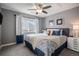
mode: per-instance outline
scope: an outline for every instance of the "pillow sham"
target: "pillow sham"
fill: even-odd
[[[60,35],[60,32],[62,31],[54,31],[53,30],[52,35]]]

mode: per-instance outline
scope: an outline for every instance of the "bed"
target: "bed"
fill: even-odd
[[[45,56],[58,55],[63,49],[64,48],[65,48],[67,44],[66,39],[68,35],[69,37],[69,29],[68,28],[64,28],[60,30],[62,30],[62,35],[55,35],[49,36],[45,34],[30,34],[25,36],[25,45],[32,51],[37,55],[40,56]],[[55,28],[58,29],[60,28]]]

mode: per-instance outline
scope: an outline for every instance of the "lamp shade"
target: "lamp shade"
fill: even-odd
[[[74,36],[77,37],[79,37],[79,24],[74,24],[73,27]]]
[[[73,27],[73,29],[79,29],[79,24],[74,24]]]

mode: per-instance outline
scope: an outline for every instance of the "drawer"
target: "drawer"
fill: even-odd
[[[77,39],[73,39],[73,42],[78,42],[78,40]]]
[[[73,43],[73,45],[78,45],[78,43]]]
[[[78,40],[73,40],[73,42],[78,42]]]
[[[73,47],[74,49],[78,49],[78,47]]]
[[[73,43],[73,45],[78,45],[78,43]]]
[[[77,48],[78,48],[78,45],[76,45],[72,47]]]
[[[73,45],[78,45],[78,39],[77,41],[73,40]]]

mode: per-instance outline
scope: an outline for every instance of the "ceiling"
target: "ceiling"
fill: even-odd
[[[29,10],[27,9],[32,9],[33,7],[33,3],[1,3],[1,7],[9,10],[16,11],[23,13],[29,14],[40,17],[46,17],[51,15],[54,14],[64,11],[69,9],[74,8],[78,6],[79,6],[79,4],[77,3],[42,3],[45,5],[51,5],[52,7],[48,9],[45,10],[49,13],[47,14],[43,14],[45,13],[39,14],[37,15],[35,11],[33,10]]]

